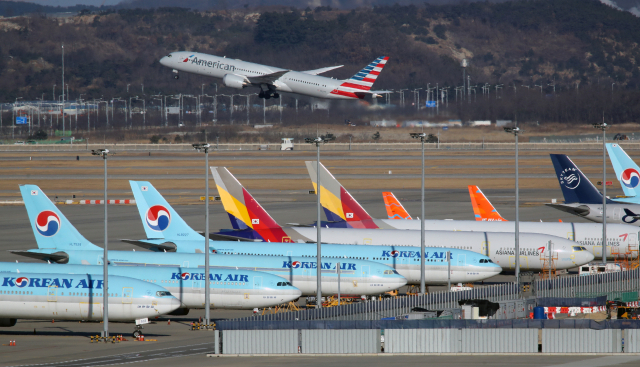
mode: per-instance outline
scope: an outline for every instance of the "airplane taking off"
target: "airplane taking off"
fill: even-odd
[[[101,321],[103,317],[103,284],[104,278],[100,275],[18,272],[0,273],[0,326],[9,327],[16,325],[16,319],[69,320]],[[180,307],[181,303],[169,292],[159,285],[121,276],[108,275],[109,294],[108,301],[109,321],[130,321],[169,314]]]
[[[187,225],[179,215],[149,182],[129,181],[147,234],[155,238],[139,240],[123,240],[123,241],[158,251],[163,247],[179,252],[192,252],[196,249],[202,250],[204,246],[204,237]],[[450,279],[454,283],[466,283],[484,280],[500,273],[502,269],[485,256],[470,251],[458,249],[449,249],[426,247],[425,254],[426,283],[430,285],[447,283],[448,270],[442,266],[448,249],[450,252],[452,265]],[[322,257],[338,259],[363,259],[390,266],[407,279],[408,284],[420,284],[420,252],[414,247],[392,246],[366,246],[322,244]],[[318,252],[315,244],[299,243],[294,245],[290,243],[233,241],[211,241],[209,249],[218,254],[227,254],[281,256],[301,256],[307,258],[314,258]],[[165,215],[172,219],[164,221],[168,226],[161,232],[149,231],[150,227],[147,223],[150,213],[149,208],[163,207]]]
[[[102,265],[104,261],[103,249],[86,240],[36,185],[21,185],[20,189],[39,249],[23,251],[9,251],[15,254],[52,262],[77,265]],[[406,284],[407,280],[390,267],[379,263],[357,259],[338,261],[334,258],[321,257],[322,288],[324,292],[335,294],[340,286],[343,294],[375,295],[399,288]],[[317,272],[315,259],[290,256],[222,255],[209,254],[211,269],[229,269],[262,271],[285,279],[305,295],[313,295],[317,293]],[[171,253],[124,251],[109,251],[109,264],[117,266],[162,266],[192,268],[203,268],[205,260],[204,254],[190,253]],[[168,223],[157,218],[149,224],[156,226],[164,226]],[[340,262],[340,283],[338,283],[337,262]],[[234,278],[228,282],[237,282]]]
[[[611,200],[615,202],[623,203],[640,204],[640,169],[637,165],[618,144],[607,143],[606,148],[617,178],[621,184],[621,187],[626,197],[617,197]]]
[[[378,97],[391,92],[387,91],[373,91],[370,89],[390,57],[383,56],[379,57],[349,79],[339,80],[317,75],[343,66],[337,66],[305,71],[293,71],[244,61],[240,60],[195,52],[181,51],[171,53],[160,60],[160,64],[173,69],[174,78],[179,79],[179,71],[212,77],[221,78],[224,85],[231,88],[242,89],[250,86],[260,88],[259,98],[279,98],[279,92],[287,92],[319,98],[334,99],[362,99],[366,96]]]
[[[389,219],[402,219],[411,220],[412,218],[410,215],[395,196],[392,192],[384,192],[382,193],[385,206],[387,213]]]
[[[328,218],[332,217],[333,221],[323,222],[323,226],[339,228],[368,228],[420,230],[420,220],[401,220],[373,219],[321,163],[321,173],[320,178],[322,186],[321,204],[324,208]],[[598,240],[601,236],[601,229],[588,223],[538,222],[526,222],[520,221],[521,241],[523,233],[535,233],[565,238],[574,241],[583,246],[597,258],[601,258],[602,247],[598,245]],[[515,233],[514,222],[486,221],[444,220],[424,220],[426,230],[459,231],[480,231],[508,233]],[[637,256],[639,234],[636,227],[621,224],[607,223],[607,235],[609,245],[607,256],[611,257],[610,248],[618,248],[623,252],[630,250],[634,257]],[[313,183],[316,179],[315,162],[306,162]],[[345,199],[349,200],[345,206]],[[364,219],[361,223],[359,218]]]
[[[315,243],[317,239],[316,228],[306,227],[281,227],[248,192],[225,167],[211,167],[221,200],[233,224],[234,230],[224,230],[214,234],[222,237],[247,241]],[[515,269],[514,233],[445,231],[431,230],[427,236],[427,246],[445,249],[450,248],[469,250],[487,256],[496,264],[507,270]],[[542,270],[545,255],[552,251],[558,253],[558,260],[555,264],[557,269],[568,269],[593,260],[594,256],[583,247],[563,238],[548,235],[531,233],[520,233],[520,262],[522,269]],[[322,228],[322,240],[328,243],[350,245],[405,246],[420,247],[421,232],[393,229],[383,229],[364,227],[368,225],[375,225],[374,220],[370,219],[357,228]],[[330,196],[334,209],[338,204],[341,211],[344,207],[354,209],[353,217],[362,218],[363,211],[350,204],[357,204],[349,194],[343,191],[344,196],[353,200],[343,205],[339,202],[334,193],[325,188],[320,198]],[[416,223],[420,221],[402,220],[383,220],[392,223],[399,222]],[[476,222],[469,223],[503,223],[501,222]]]
[[[470,185],[468,186],[470,198],[472,205],[476,221],[502,221],[506,222],[507,220],[500,215],[495,208],[486,197],[479,187],[475,185]]]
[[[551,154],[550,156],[554,166],[565,201],[564,203],[547,203],[546,205],[551,207],[586,219],[598,223],[602,223],[603,198],[602,194],[589,180],[573,162],[568,156],[561,154]],[[607,236],[609,236],[610,223],[619,223],[640,226],[640,205],[638,204],[617,202],[607,198],[606,214],[607,222]],[[608,237],[607,243],[610,247],[612,239]],[[637,252],[637,244],[635,248]]]

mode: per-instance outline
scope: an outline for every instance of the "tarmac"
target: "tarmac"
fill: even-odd
[[[205,314],[203,310],[192,310],[188,316],[155,319],[144,328],[145,342],[132,341],[133,324],[109,323],[111,335],[123,334],[127,340],[119,343],[91,343],[89,336],[100,334],[103,324],[91,322],[69,322],[45,320],[19,320],[17,326],[0,330],[0,366],[99,366],[135,363],[142,366],[208,365],[225,366],[259,365],[264,366],[321,365],[351,366],[356,363],[371,366],[426,363],[436,366],[457,366],[461,365],[593,367],[600,366],[638,366],[639,356],[584,355],[568,356],[534,355],[510,356],[491,355],[421,356],[380,356],[274,356],[207,358],[207,354],[213,352],[211,331],[190,331],[189,324]],[[316,197],[305,190],[280,190],[258,188],[249,190],[279,224],[314,222]],[[7,250],[36,248],[26,211],[22,205],[0,206],[0,261],[36,261],[8,253]],[[425,218],[438,219],[457,219],[474,220],[467,189],[442,188],[426,190]],[[543,205],[554,197],[561,201],[561,194],[557,185],[520,190],[520,217],[522,221],[585,221]],[[109,250],[141,250],[118,240],[146,238],[135,205],[109,205]],[[60,209],[85,237],[99,246],[103,246],[103,209],[101,205],[59,205]],[[181,188],[179,184],[160,192],[169,196],[176,211],[196,230],[204,230],[204,205],[193,198],[205,195],[199,190]],[[386,213],[380,189],[347,188],[374,218],[386,218]],[[515,216],[513,189],[498,189],[487,187],[482,189],[503,217],[512,220]],[[58,196],[60,200],[71,199],[72,194],[85,195],[92,199],[101,199],[102,187],[87,187],[79,184],[52,193],[41,183],[41,188],[51,196]],[[415,218],[420,216],[420,190],[397,189],[393,192]],[[218,201],[210,206],[212,230],[230,228],[229,218]],[[249,316],[252,311],[212,310],[211,316],[215,320]],[[116,199],[131,199],[131,193],[125,190],[109,191],[110,197]],[[78,169],[55,175],[73,179],[82,174]],[[21,183],[27,183],[34,177],[30,171],[18,176]],[[502,275],[489,281],[514,281],[512,276]],[[251,179],[278,180],[274,177],[262,178],[261,173],[246,176]],[[189,198],[191,205],[180,205],[182,198]],[[487,175],[500,179],[488,166]],[[504,164],[512,164],[506,160],[513,157],[503,156]],[[380,180],[373,176],[361,178],[367,180]],[[473,179],[459,178],[473,185]],[[16,340],[16,346],[8,346],[10,340]],[[198,164],[184,163],[195,168]],[[359,164],[357,159],[353,159],[354,166]],[[474,155],[467,159],[479,159]],[[202,179],[196,176],[188,179]]]

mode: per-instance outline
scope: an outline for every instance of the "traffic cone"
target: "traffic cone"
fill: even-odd
[[[144,341],[144,335],[141,335],[140,337],[141,341]]]
[[[55,323],[55,320],[53,318],[51,322],[54,323]]]
[[[171,323],[170,319],[168,319],[168,325],[172,324]]]

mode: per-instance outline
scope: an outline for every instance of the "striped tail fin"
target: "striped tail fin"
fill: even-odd
[[[478,186],[472,185],[468,186],[471,201],[473,208],[474,214],[476,221],[508,221],[499,214],[495,208],[486,197],[483,193]]]
[[[385,56],[381,56],[368,65],[356,74],[349,79],[345,80],[343,84],[341,84],[340,89],[346,88],[363,91],[369,91],[376,80],[378,76],[388,61],[389,57]]]
[[[384,192],[382,193],[385,206],[387,213],[389,219],[402,219],[411,220],[412,218],[392,192]]]

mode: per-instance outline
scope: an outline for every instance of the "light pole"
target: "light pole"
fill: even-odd
[[[109,292],[108,285],[108,243],[107,220],[107,161],[109,150],[107,149],[99,149],[95,150],[92,150],[92,155],[102,156],[104,163],[104,237],[103,270],[103,331],[102,336],[106,338],[109,336],[108,327],[108,296]]]
[[[418,88],[413,90],[414,96],[414,102],[416,105],[416,109],[419,110],[419,91],[423,89],[422,88]]]
[[[468,61],[467,59],[463,59],[461,62],[461,66],[463,69],[463,89],[462,87],[463,92],[462,96],[462,100],[464,100],[464,92],[466,85],[465,86],[466,80],[466,68],[468,65]]]
[[[425,169],[424,146],[427,135],[426,133],[410,133],[410,137],[421,140],[422,154],[422,164],[421,187],[421,246],[420,254],[421,259],[420,270],[420,292],[423,296],[426,293],[425,280],[425,212],[424,196],[425,176]]]
[[[604,112],[603,115],[603,119],[602,123],[593,124],[594,128],[602,130],[603,134],[603,177],[602,181],[603,189],[603,207],[602,211],[603,215],[602,240],[602,260],[604,265],[606,266],[607,258],[607,253],[606,251],[607,247],[606,240],[607,242],[606,231],[606,203],[607,199],[606,194],[606,129],[608,126],[604,121]]]
[[[515,135],[515,202],[516,208],[515,231],[515,273],[516,283],[518,286],[518,295],[520,292],[519,280],[520,276],[520,265],[519,236],[519,183],[518,160],[518,137],[521,130],[517,127],[505,127],[504,131],[511,134]]]
[[[54,84],[53,87],[52,92],[53,92],[52,94],[54,103],[56,101],[55,94],[55,88],[57,84]]]
[[[317,148],[317,154],[316,169],[317,175],[316,182],[317,206],[317,221],[316,225],[317,231],[317,281],[317,285],[316,308],[322,308],[321,276],[322,265],[321,262],[321,203],[320,196],[321,192],[320,169],[319,167],[320,163],[320,144],[332,140],[332,138],[322,137],[317,137],[315,138],[305,138],[305,143],[315,144]]]
[[[205,152],[205,235],[205,245],[204,249],[205,259],[205,327],[209,329],[210,319],[210,274],[209,255],[210,251],[209,246],[209,176],[209,168],[208,157],[210,145],[211,144],[205,143],[191,145],[199,152]]]

